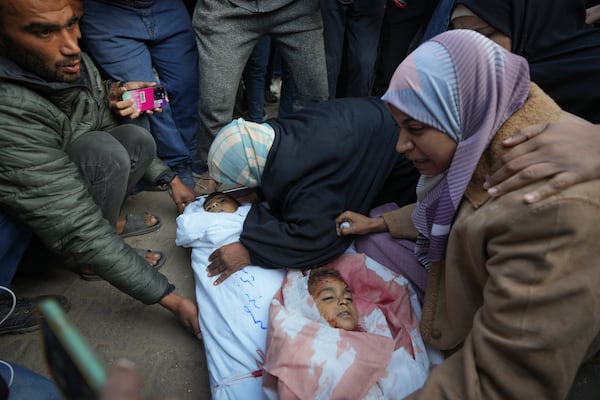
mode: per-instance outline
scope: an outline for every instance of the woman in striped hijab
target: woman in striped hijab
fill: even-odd
[[[427,271],[427,285],[420,328],[424,340],[436,348],[453,352],[451,356],[433,370],[422,390],[412,394],[408,399],[477,398],[528,398],[565,399],[580,366],[600,350],[600,318],[591,317],[588,311],[600,308],[600,275],[594,262],[600,255],[600,249],[586,239],[600,234],[600,181],[596,180],[577,185],[535,204],[524,204],[523,194],[544,183],[533,184],[493,200],[483,187],[486,174],[505,152],[501,141],[522,128],[546,121],[576,121],[583,125],[588,123],[562,111],[539,87],[530,82],[527,61],[473,31],[455,30],[438,35],[415,50],[398,68],[384,97],[400,129],[396,150],[403,153],[421,173],[416,204],[372,218],[348,211],[337,217],[337,223],[350,222],[349,228],[337,230],[340,235],[390,232],[366,240],[388,240],[387,257],[396,263],[387,266],[400,272],[411,266]],[[416,242],[413,253],[407,252],[405,243],[394,248],[395,238],[406,238],[412,235]]]

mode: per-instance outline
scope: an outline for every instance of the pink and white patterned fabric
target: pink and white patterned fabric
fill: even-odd
[[[395,274],[363,254],[345,254],[326,266],[337,269],[350,288],[359,313],[361,331],[348,331],[331,327],[319,313],[307,287],[308,275],[299,270],[289,270],[281,290],[276,294],[271,304],[267,340],[264,383],[265,391],[270,399],[367,399],[402,398],[421,387],[429,373],[430,363],[429,356],[418,331],[420,308],[417,298],[406,279]]]

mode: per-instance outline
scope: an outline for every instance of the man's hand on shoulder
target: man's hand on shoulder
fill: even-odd
[[[537,181],[548,179],[546,183],[537,189],[527,193],[523,200],[527,203],[533,203],[548,197],[578,183],[600,178],[600,125],[594,125],[582,120],[573,118],[565,118],[557,122],[535,125],[524,128],[515,135],[504,141],[504,145],[511,148],[491,170],[484,186],[493,198],[515,190]]]

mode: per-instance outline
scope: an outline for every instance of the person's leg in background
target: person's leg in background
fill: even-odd
[[[25,333],[36,329],[40,326],[35,311],[36,303],[47,296],[39,296],[31,298],[17,298],[10,289],[15,275],[32,239],[32,232],[27,225],[18,221],[4,211],[0,210],[0,334]],[[66,311],[69,307],[69,300],[63,296],[49,295],[60,303]]]
[[[282,76],[281,57],[276,47],[271,40],[270,45],[269,61],[267,65],[267,71],[265,85],[265,101],[269,103],[274,103],[278,102],[281,94],[281,74]]]
[[[281,85],[279,105],[278,112],[278,117],[284,117],[290,115],[294,110],[295,93],[294,88],[294,82],[292,78],[291,72],[289,67],[285,60],[281,60]]]
[[[342,55],[344,50],[347,16],[352,3],[352,0],[321,0],[320,4],[323,22],[323,32],[326,60],[329,95],[329,99],[336,98],[336,90],[342,66]]]
[[[267,17],[270,27],[271,39],[275,41],[281,53],[283,61],[287,64],[291,72],[291,77],[294,82],[294,110],[300,109],[307,104],[326,100],[328,96],[327,70],[323,40],[323,25],[318,1],[296,1],[282,9],[279,15]]]
[[[152,6],[144,8],[129,7],[118,3],[107,3],[95,0],[86,0],[84,4],[84,15],[81,22],[82,36],[86,48],[99,67],[112,78],[125,81],[141,81],[158,82],[153,67],[157,70],[162,83],[166,88],[170,98],[170,103],[164,107],[162,113],[156,113],[149,117],[151,132],[155,138],[159,157],[177,173],[185,184],[191,187],[196,186],[192,174],[192,163],[195,157],[197,134],[197,86],[198,72],[196,60],[195,43],[191,29],[189,16],[181,0],[165,2],[153,1]],[[139,119],[142,124],[145,116]]]
[[[428,0],[428,8],[424,14],[424,21],[426,27],[422,36],[420,39],[420,43],[424,42],[437,35],[448,30],[451,20],[451,16],[454,6],[455,0]]]
[[[275,96],[270,102],[277,102],[279,99],[278,117],[285,117],[293,112],[294,94],[294,84],[291,76],[291,72],[288,66],[282,58],[279,50],[275,44],[271,40],[270,53],[270,58],[267,70],[267,81],[265,84],[265,98],[268,102],[268,95]],[[270,92],[271,82],[272,82],[279,77],[279,97]]]
[[[209,149],[214,137],[223,126],[231,121],[239,83],[245,66],[257,42],[265,34],[259,30],[261,24],[252,22],[258,17],[248,11],[229,2],[224,2],[220,0],[206,0],[197,2],[192,21],[198,48],[200,75],[200,124],[198,142],[200,159],[206,161]]]
[[[0,380],[5,381],[8,387],[9,383],[7,400],[59,400],[63,398],[57,387],[53,382],[46,378],[21,365],[0,360]]]
[[[150,52],[154,66],[161,82],[167,89],[170,101],[169,105],[174,123],[182,138],[193,164],[192,169],[195,174],[202,174],[206,169],[206,164],[198,158],[198,147],[197,140],[199,121],[198,111],[199,97],[199,79],[198,56],[194,32],[191,23],[191,18],[179,0],[155,1],[152,7],[153,15],[162,22],[156,24],[156,41],[149,43]]]
[[[103,215],[112,225],[116,226],[120,210],[127,194],[130,190],[141,178],[152,161],[156,149],[156,145],[149,133],[144,129],[132,124],[127,124],[116,127],[109,132],[98,131],[87,133],[69,146],[66,151],[70,158],[79,168],[81,176],[88,184],[88,190],[95,202],[102,211]]]
[[[361,97],[369,95],[372,87],[380,35],[387,0],[355,0],[348,7],[345,36],[346,40],[347,60],[347,77],[345,95],[349,97]]]
[[[263,122],[265,115],[264,107],[265,99],[265,86],[267,70],[267,66],[269,61],[270,47],[271,42],[269,36],[263,36],[258,41],[247,63],[243,73],[243,80],[245,87],[245,96],[248,109],[246,119],[250,121],[259,123]]]
[[[375,80],[371,95],[382,96],[386,91],[392,76],[400,62],[407,56],[409,52],[418,42],[422,32],[427,24],[437,0],[429,0],[423,1],[407,0],[403,2],[388,0],[382,25],[379,49],[379,54],[376,66]]]
[[[25,225],[1,210],[0,211],[0,286],[10,288],[12,280],[32,237],[32,231]],[[5,316],[1,310],[0,320]]]

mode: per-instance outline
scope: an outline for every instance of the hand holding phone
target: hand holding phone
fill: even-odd
[[[125,91],[122,96],[123,100],[133,99],[133,107],[136,111],[143,112],[156,109],[157,108],[161,108],[165,106],[167,102],[167,94],[165,88],[161,86],[155,86],[153,87],[149,87]]]

